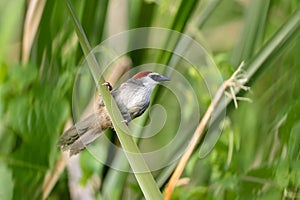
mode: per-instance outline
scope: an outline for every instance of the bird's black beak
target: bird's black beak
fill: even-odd
[[[152,73],[151,75],[150,73],[150,76],[153,80],[157,82],[170,81],[170,79],[169,78],[162,75],[156,73]]]

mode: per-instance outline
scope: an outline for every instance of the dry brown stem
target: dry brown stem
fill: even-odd
[[[239,98],[235,95],[237,91],[241,89],[247,91],[251,88],[244,86],[247,81],[244,75],[242,70],[244,63],[242,62],[236,71],[232,75],[229,79],[224,82],[223,83],[216,93],[212,101],[203,117],[198,126],[186,149],[170,179],[165,189],[165,200],[169,200],[174,189],[187,163],[192,154],[203,135],[206,127],[209,122],[210,118],[212,115],[218,104],[224,95],[224,94],[228,96],[233,99],[235,107],[237,108],[237,101]],[[229,88],[229,92],[225,91]]]

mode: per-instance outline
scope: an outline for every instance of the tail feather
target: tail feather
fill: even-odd
[[[88,127],[91,127],[96,118],[95,119],[95,114],[93,114],[89,116],[82,121],[81,121],[74,125],[63,133],[59,139],[58,143],[56,144],[59,146],[67,146],[71,144],[76,140],[90,128]]]
[[[85,149],[87,145],[94,141],[96,139],[101,135],[102,131],[99,129],[91,129],[83,135],[77,140],[69,146],[69,152],[70,156],[77,154],[81,151]]]
[[[59,140],[57,144],[63,151],[68,150],[70,150],[70,156],[78,153],[84,149],[90,143],[100,136],[103,131],[104,130],[110,127],[112,127],[112,123],[109,115],[104,104],[99,104],[97,111],[90,115],[88,117],[81,121],[76,124],[63,133]]]
[[[62,151],[69,150],[70,150],[70,156],[78,153],[84,149],[85,149],[86,145],[87,145],[93,141],[98,137],[101,135],[102,130],[99,124],[97,124],[97,118],[96,114],[91,114],[91,115],[76,124],[64,132],[59,139],[57,143],[57,146],[61,147]]]

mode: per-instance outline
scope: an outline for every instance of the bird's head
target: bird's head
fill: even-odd
[[[141,80],[144,85],[152,85],[154,86],[160,82],[166,81],[170,81],[170,79],[169,78],[159,74],[155,72],[145,71],[141,71],[133,76],[132,78],[137,80]]]

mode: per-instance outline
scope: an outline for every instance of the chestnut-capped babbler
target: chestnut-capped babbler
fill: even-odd
[[[123,83],[117,88],[110,92],[119,108],[124,119],[127,124],[133,119],[143,114],[148,107],[150,102],[151,95],[154,88],[159,82],[165,81],[169,81],[170,79],[157,73],[148,71],[143,71],[138,73]],[[99,98],[97,110],[93,113],[64,132],[60,138],[57,144],[59,146],[64,150],[70,150],[70,156],[78,153],[83,150],[86,146],[97,138],[106,129],[113,126],[109,115],[103,102],[101,98]],[[106,84],[110,90],[112,89],[109,83]]]

